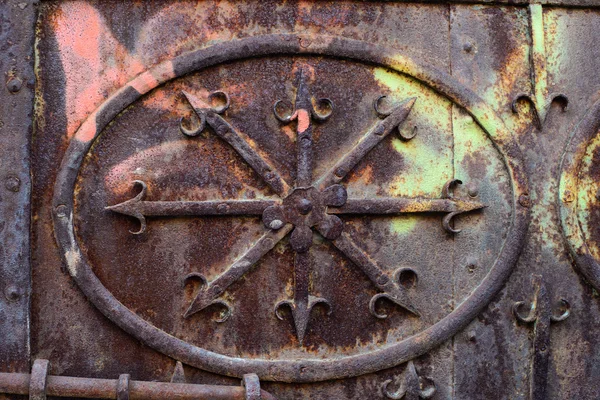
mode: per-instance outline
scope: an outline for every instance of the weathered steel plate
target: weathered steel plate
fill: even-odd
[[[557,201],[561,211],[561,222],[564,236],[579,269],[584,276],[596,289],[600,291],[600,260],[598,230],[598,203],[600,194],[598,186],[598,157],[600,157],[597,137],[600,126],[600,104],[596,102],[580,122],[573,133],[567,146],[561,166],[561,172],[560,189]]]
[[[396,53],[359,41],[324,36],[266,35],[225,43],[182,55],[138,76],[93,112],[72,137],[57,178],[53,203],[56,236],[69,272],[93,304],[118,325],[147,344],[187,364],[222,374],[239,376],[252,370],[266,380],[319,381],[365,374],[398,365],[441,344],[469,322],[501,288],[517,258],[527,226],[528,190],[515,143],[499,118],[481,100],[447,76],[418,65]],[[425,100],[421,113],[410,91],[428,92],[422,86],[391,75],[393,71],[403,73],[437,89],[473,116],[503,156],[509,177],[490,184],[488,197],[499,196],[513,209],[500,253],[484,279],[460,305],[441,320],[430,316],[414,297],[435,297],[435,280],[444,277],[444,265],[422,273],[418,257],[409,251],[400,258],[392,251],[381,251],[382,244],[381,227],[373,226],[372,240],[359,240],[370,231],[368,223],[341,220],[338,216],[376,215],[385,224],[381,217],[415,213],[442,213],[442,229],[437,233],[442,247],[460,230],[452,227],[452,217],[487,207],[477,200],[453,200],[454,176],[443,186],[431,185],[440,195],[413,197],[402,167],[402,138],[392,144],[397,153],[371,154],[371,150],[386,140],[415,107],[415,127],[432,123],[417,117],[426,114],[429,101]],[[151,116],[166,123],[163,129],[144,121],[148,108],[130,109],[113,121],[126,107],[162,83],[197,70],[240,59],[290,54],[325,56],[372,63],[388,68],[378,85],[376,70],[370,88],[365,81],[360,103],[331,88],[324,115],[313,107],[305,75],[312,74],[316,83],[342,66],[325,60],[305,61],[270,60],[259,67],[242,65],[240,72],[226,71],[218,93],[225,105],[213,105],[201,99],[206,89],[197,83],[214,79],[194,75],[178,86],[151,93],[145,103],[170,114]],[[380,291],[362,305],[372,316],[354,310],[350,318],[340,317],[335,325],[344,329],[346,337],[331,336],[320,321],[329,317],[317,314],[307,332],[312,307],[323,302],[329,314],[361,304],[356,290],[344,291],[352,283],[328,281],[349,258]],[[163,239],[152,239],[145,217],[216,216],[219,220],[183,221],[185,230],[199,231],[198,266],[187,257],[173,259],[174,243],[164,244],[170,237],[181,243],[184,235],[167,220]],[[279,66],[285,79],[285,69],[298,75],[293,118],[278,117],[285,123],[295,118],[297,135],[277,126],[279,104],[249,85],[263,87],[274,80]],[[206,127],[239,153],[223,156],[239,162],[240,155],[269,186],[247,180],[247,167],[236,186],[235,170],[215,171],[217,148],[225,152],[221,140],[211,156],[201,147],[180,135],[199,136]],[[379,123],[359,108],[365,97],[387,83],[384,96],[411,100],[392,106]],[[255,344],[238,325],[250,317],[256,328],[268,326],[276,342]],[[351,124],[327,132],[337,107],[360,114],[367,127]],[[115,233],[121,223],[110,211],[133,216],[142,224],[136,233],[149,243]],[[387,319],[387,313],[377,310],[379,299],[385,299],[407,310],[402,322],[377,324],[373,318]],[[182,283],[197,275],[202,284],[183,317],[176,311],[182,307],[172,300],[184,303]],[[223,328],[191,316],[213,305],[224,307]],[[186,116],[180,92],[194,109],[201,125],[191,132],[172,110]],[[240,92],[237,115],[232,126],[221,116],[231,103],[224,92]],[[285,320],[280,310],[285,306],[291,309],[297,340],[291,340],[276,319]],[[281,288],[288,279],[276,278],[275,270],[284,271],[287,265],[294,265],[294,288]],[[100,210],[129,194],[132,180],[139,182],[143,191],[132,200]],[[328,347],[333,360],[304,356],[306,350]],[[261,215],[264,226],[245,218],[232,223],[224,215]],[[136,130],[145,138],[156,137],[156,143],[140,139],[130,151],[119,137],[131,142]],[[244,277],[249,289],[242,295],[228,288]],[[239,75],[259,68],[270,72],[261,80]],[[413,286],[421,274],[421,294],[410,295],[408,288]],[[331,260],[328,240],[345,257]],[[258,262],[270,275],[249,274],[252,267]],[[327,120],[313,136],[312,119]],[[363,171],[361,179],[344,180],[356,168]],[[136,286],[153,288],[152,293],[135,296]],[[175,132],[174,140],[164,141],[157,133]],[[236,303],[241,309],[235,320],[229,318]],[[381,98],[374,97],[376,111],[382,114]],[[312,168],[321,160],[331,160],[325,168]],[[145,200],[150,190],[159,194],[155,201]],[[286,290],[294,293],[292,301],[281,299]],[[190,328],[201,334],[184,341]],[[388,159],[388,164],[379,164],[368,156]],[[291,255],[283,241],[290,232]],[[250,357],[268,348],[268,357]],[[304,347],[304,333],[314,337]],[[265,120],[273,103],[275,116]],[[314,276],[310,277],[311,266],[319,266]],[[307,252],[316,239],[317,251]],[[429,152],[445,152],[445,148],[432,148]],[[109,247],[114,258],[102,254]],[[322,297],[312,296],[311,285]],[[296,158],[290,145],[296,140]],[[379,341],[364,340],[370,336],[380,337]],[[368,345],[350,346],[358,340]],[[377,344],[374,352],[363,348]],[[433,170],[426,173],[440,181]],[[101,133],[112,120],[110,131]],[[400,158],[398,167],[389,164]],[[312,229],[321,234],[314,239]],[[220,350],[205,352],[212,346]],[[338,352],[340,346],[351,347]]]
[[[129,396],[130,379],[148,389],[153,381],[239,386],[242,375],[258,373],[261,388],[280,398],[380,398],[501,399],[595,398],[600,342],[593,333],[600,328],[600,308],[592,290],[597,269],[595,145],[598,120],[594,105],[599,81],[594,53],[599,15],[585,0],[551,0],[544,2],[402,2],[224,1],[172,2],[47,1],[36,6],[36,102],[31,171],[33,178],[31,248],[33,289],[31,315],[31,358],[51,360],[50,377],[60,376],[71,385],[118,385],[120,396]],[[9,195],[28,196],[26,173],[19,193],[8,180]],[[30,353],[21,330],[14,355]],[[14,310],[8,314],[25,318],[28,298]],[[255,389],[223,388],[223,392],[243,396]],[[14,261],[24,254],[16,249],[10,253]],[[85,382],[71,376],[100,379]],[[58,390],[54,379],[46,390]],[[26,153],[26,142],[15,142]]]

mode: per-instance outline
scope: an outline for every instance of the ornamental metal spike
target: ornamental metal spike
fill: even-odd
[[[268,231],[252,246],[239,258],[223,272],[209,283],[204,276],[198,273],[194,273],[185,278],[187,280],[192,277],[200,277],[204,284],[184,314],[185,319],[200,311],[214,304],[219,304],[229,309],[231,308],[228,303],[222,300],[217,300],[230,286],[241,278],[257,262],[288,234],[292,230],[292,225],[288,225],[279,230],[272,230]],[[224,322],[229,315],[227,315],[217,322]]]
[[[409,296],[405,288],[396,280],[390,278],[378,264],[359,247],[347,233],[343,232],[337,239],[333,240],[334,246],[350,259],[353,263],[363,271],[367,276],[383,293],[379,293],[373,296],[369,304],[369,309],[372,315],[380,319],[385,319],[388,315],[377,311],[376,306],[378,301],[384,298],[407,310],[417,316],[420,315]]]
[[[532,275],[533,297],[527,314],[522,314],[521,309],[526,303],[522,301],[516,302],[513,307],[513,312],[517,320],[523,323],[534,323],[534,335],[530,368],[530,400],[543,400],[547,399],[546,392],[550,342],[550,328],[551,322],[559,322],[565,320],[570,314],[570,305],[565,299],[560,300],[561,306],[558,314],[554,314],[554,309],[545,285],[541,276],[537,275]]]
[[[434,382],[428,378],[424,378],[418,375],[415,367],[413,361],[409,361],[406,369],[402,377],[399,389],[393,393],[389,387],[392,382],[392,379],[385,381],[382,385],[382,392],[387,398],[395,400],[407,400],[430,399],[436,392],[436,387]]]
[[[278,203],[272,200],[225,200],[203,201],[146,201],[147,189],[147,184],[141,180],[137,180],[133,183],[142,187],[140,193],[131,199],[115,205],[105,207],[105,209],[121,214],[134,217],[139,220],[141,227],[137,232],[130,232],[133,234],[140,234],[145,232],[147,226],[146,217],[185,216],[238,215],[262,215],[265,209]]]
[[[136,181],[143,189],[134,198],[106,208],[114,212],[134,217],[140,221],[141,227],[137,234],[143,233],[146,228],[146,217],[161,216],[260,215],[267,232],[240,257],[221,273],[209,281],[201,272],[191,272],[183,281],[200,280],[200,286],[184,314],[186,319],[214,304],[226,308],[216,322],[224,322],[231,315],[232,306],[220,296],[245,274],[282,239],[291,233],[290,244],[295,253],[294,278],[295,284],[294,299],[277,302],[274,313],[282,320],[281,309],[289,306],[299,342],[303,344],[314,305],[325,304],[331,314],[332,305],[325,299],[311,295],[309,288],[310,262],[309,251],[313,241],[314,228],[359,267],[380,291],[372,297],[368,306],[371,313],[379,319],[388,315],[377,310],[379,300],[386,299],[419,317],[419,312],[408,293],[409,289],[400,283],[399,272],[407,268],[392,268],[393,274],[370,257],[344,230],[344,223],[337,215],[350,214],[365,214],[444,213],[443,226],[450,233],[459,233],[450,223],[456,215],[485,208],[481,202],[453,198],[453,188],[461,182],[453,179],[445,185],[440,198],[388,198],[348,199],[345,187],[340,183],[360,161],[406,119],[415,103],[415,98],[408,99],[385,111],[381,109],[382,95],[374,103],[374,108],[381,119],[365,132],[355,146],[335,163],[333,167],[313,184],[312,169],[312,119],[322,121],[328,118],[333,108],[333,103],[327,99],[320,100],[320,105],[329,108],[329,113],[316,110],[314,99],[310,95],[302,71],[300,71],[293,114],[286,116],[280,115],[278,108],[279,102],[275,103],[274,114],[283,124],[297,120],[297,175],[294,187],[289,187],[279,174],[242,133],[238,132],[220,116],[230,105],[229,97],[222,92],[217,92],[205,102],[187,92],[183,93],[200,119],[200,127],[181,131],[189,136],[194,136],[207,126],[236,150],[242,157],[280,196],[280,200],[149,201],[145,200],[148,188],[145,182]],[[215,95],[224,105],[217,107],[212,105]],[[418,274],[414,269],[410,269],[416,283]],[[414,136],[400,135],[408,141]]]
[[[340,183],[346,176],[369,152],[389,135],[393,130],[398,128],[407,117],[412,109],[416,101],[416,96],[405,100],[386,113],[377,112],[384,118],[376,122],[361,138],[352,149],[341,158],[332,168],[319,178],[315,185],[318,189],[322,190],[334,184]],[[378,110],[377,101],[374,108]]]
[[[211,96],[222,97],[225,105],[215,107],[211,105],[211,97],[208,103],[190,93],[183,91],[185,97],[193,108],[201,122],[199,128],[195,129],[191,135],[186,133],[180,125],[180,130],[188,136],[197,136],[204,127],[206,125],[210,126],[216,135],[229,144],[278,195],[284,196],[289,192],[290,188],[279,172],[267,158],[262,155],[253,145],[251,140],[244,134],[238,131],[221,116],[230,106],[229,96],[223,92],[214,92]]]
[[[302,345],[310,317],[311,311],[315,305],[322,304],[328,307],[328,315],[331,314],[331,305],[329,301],[323,298],[317,297],[310,295],[309,288],[310,261],[308,252],[297,252],[295,256],[295,262],[294,266],[295,274],[295,282],[294,299],[281,301],[275,307],[276,316],[281,320],[285,319],[280,312],[281,308],[286,306],[290,308],[296,331],[298,342]]]
[[[180,361],[177,361],[171,378],[170,381],[172,383],[187,383],[184,370],[183,365]]]
[[[549,94],[548,89],[547,56],[546,56],[543,11],[542,5],[538,3],[533,3],[529,5],[531,36],[532,43],[530,50],[531,78],[531,82],[533,90],[533,94],[527,93],[521,93],[516,96],[512,103],[512,109],[514,113],[518,113],[518,109],[517,105],[519,101],[526,100],[530,102],[533,110],[535,126],[541,131],[552,103],[557,101],[562,107],[563,113],[567,109],[569,100],[565,94],[559,93]]]

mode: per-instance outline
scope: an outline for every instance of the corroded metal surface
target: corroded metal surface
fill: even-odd
[[[528,195],[526,178],[522,171],[519,151],[502,122],[480,99],[445,75],[365,42],[325,36],[304,45],[310,38],[297,35],[265,35],[225,43],[179,56],[141,74],[111,97],[82,124],[71,140],[57,177],[53,199],[55,232],[68,271],[94,305],[125,330],[154,348],[188,364],[222,374],[238,376],[248,372],[256,372],[262,379],[291,382],[309,382],[348,377],[376,371],[397,365],[423,353],[445,341],[472,319],[492,298],[502,286],[517,258],[526,232],[528,204],[522,200]],[[503,157],[509,178],[508,203],[513,209],[505,242],[501,251],[485,279],[461,305],[426,331],[373,351],[328,360],[306,358],[302,360],[233,357],[208,351],[157,329],[122,304],[105,288],[92,271],[75,235],[74,216],[74,189],[81,164],[94,141],[110,121],[135,100],[164,81],[182,76],[191,71],[232,60],[286,54],[322,55],[378,63],[421,79],[466,109],[483,128]],[[282,184],[270,186],[284,197],[279,210],[274,205],[264,211],[263,220],[269,231],[225,272],[208,285],[220,288],[211,294],[217,295],[237,280],[255,263],[286,236],[288,229],[276,238],[272,237],[283,224],[294,225],[289,242],[295,253],[295,297],[293,302],[280,302],[274,307],[277,318],[283,319],[279,311],[284,304],[290,306],[298,340],[302,346],[312,306],[331,302],[308,294],[309,262],[307,252],[312,243],[312,226],[366,274],[384,294],[372,296],[369,308],[374,317],[384,318],[388,315],[375,311],[377,300],[385,298],[420,316],[399,282],[394,282],[346,231],[342,233],[343,224],[339,217],[325,213],[326,206],[342,206],[346,196],[333,196],[326,194],[339,182],[383,139],[406,118],[414,103],[414,99],[401,104],[359,138],[358,143],[309,188],[298,187],[285,191]],[[190,95],[186,94],[200,120],[200,126],[209,125],[249,163],[268,182],[280,174],[258,155],[246,139],[215,112]],[[302,185],[311,185],[313,168],[308,99],[304,83],[300,79],[294,115],[297,120],[297,163],[296,180]],[[202,301],[198,295],[184,316],[189,316],[211,304],[214,300]],[[450,219],[463,211],[449,212],[442,225],[451,233],[460,232],[450,227]],[[449,197],[449,184],[441,190]],[[149,86],[149,76],[155,78]]]
[[[560,302],[561,309],[559,313],[555,313],[553,305],[541,276],[535,275],[533,279],[534,292],[529,311],[526,315],[520,309],[525,303],[521,301],[514,304],[513,311],[516,318],[523,323],[534,323],[533,355],[532,356],[530,374],[530,390],[529,394],[531,399],[540,400],[547,398],[546,388],[550,347],[550,322],[559,322],[565,320],[570,314],[568,301],[561,299]]]
[[[560,188],[557,201],[560,208],[561,224],[566,241],[576,262],[576,266],[590,283],[600,291],[600,261],[599,244],[597,235],[598,207],[598,191],[597,186],[598,178],[596,169],[598,164],[598,150],[597,135],[600,128],[600,102],[596,102],[577,126],[570,139],[562,160],[561,167]]]
[[[111,2],[99,0],[10,5],[39,13],[36,29],[36,106],[32,156],[32,356],[53,361],[46,389],[51,396],[58,385],[72,397],[84,397],[83,389],[108,398],[165,398],[170,391],[208,383],[219,397],[261,398],[260,385],[279,398],[593,399],[597,396],[600,359],[600,306],[598,299],[597,187],[598,77],[600,21],[596,3],[585,0],[420,2],[288,1]],[[33,79],[8,73],[6,90],[12,100],[32,89]],[[6,194],[27,196],[27,178],[17,173],[6,175]],[[30,348],[9,347],[17,362],[6,370],[26,373]],[[27,136],[8,141],[27,155]],[[11,257],[24,257],[18,246],[10,248]],[[21,168],[20,158],[0,168]],[[10,304],[20,284],[6,291]],[[18,376],[21,395],[30,384]]]
[[[3,2],[0,6],[0,72],[2,79],[0,89],[0,193],[0,372],[17,372],[29,366],[30,344],[29,340],[30,318],[29,312],[31,288],[31,277],[29,260],[29,232],[31,184],[30,175],[30,148],[33,119],[34,76],[33,65],[33,53],[35,10],[32,1],[24,0],[19,7],[16,2]]]

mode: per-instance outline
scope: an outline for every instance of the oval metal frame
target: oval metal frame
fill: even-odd
[[[53,201],[53,216],[56,239],[70,274],[87,297],[102,313],[121,328],[147,345],[186,364],[218,374],[240,377],[248,373],[255,373],[263,380],[287,382],[313,382],[357,376],[396,366],[425,353],[443,343],[463,328],[482,311],[503,286],[510,275],[522,248],[529,221],[529,210],[518,202],[518,196],[528,193],[527,181],[519,148],[500,117],[474,93],[460,84],[448,74],[429,68],[386,48],[365,42],[337,37],[311,37],[293,34],[276,34],[253,37],[226,42],[190,52],[164,62],[139,75],[110,97],[85,120],[70,142],[57,177]],[[427,329],[390,346],[367,353],[330,359],[279,360],[266,359],[246,359],[221,355],[193,345],[168,334],[144,320],[123,305],[107,290],[96,276],[81,251],[75,235],[73,221],[74,187],[83,160],[94,140],[109,122],[134,101],[163,83],[201,69],[236,60],[277,55],[327,56],[382,66],[417,79],[465,109],[487,134],[503,158],[510,178],[512,214],[508,234],[492,267],[481,283],[464,302],[448,315]]]
[[[587,151],[590,142],[598,133],[600,129],[600,99],[587,111],[583,118],[576,126],[569,140],[562,157],[560,169],[561,173],[557,198],[557,204],[560,211],[560,217],[562,232],[571,254],[575,262],[575,266],[595,289],[600,290],[600,264],[594,258],[587,244],[578,217],[578,200],[579,170],[583,159]]]

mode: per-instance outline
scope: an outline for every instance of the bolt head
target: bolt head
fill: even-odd
[[[5,184],[5,188],[10,191],[14,192],[18,192],[20,190],[21,182],[17,177],[11,176],[6,179]]]
[[[528,194],[521,194],[519,197],[519,204],[523,207],[527,208],[531,206],[531,202],[530,197]]]
[[[22,87],[22,82],[19,78],[15,77],[13,77],[8,80],[7,85],[8,90],[12,93],[16,93],[20,91]]]
[[[277,230],[283,227],[284,224],[283,221],[277,219],[272,221],[271,222],[269,225],[270,228],[276,230]]]
[[[298,206],[298,210],[301,214],[305,215],[309,213],[312,210],[313,206],[312,202],[308,199],[304,198],[299,201]]]
[[[227,213],[229,211],[230,207],[228,204],[219,204],[217,207],[217,211],[220,213]]]
[[[5,291],[5,295],[6,299],[10,301],[15,301],[17,300],[21,297],[21,293],[18,287],[14,285],[10,285],[6,287]]]
[[[467,191],[469,196],[472,197],[477,197],[479,192],[477,187],[474,183],[470,183],[467,187]]]
[[[55,208],[55,212],[58,217],[62,217],[60,218],[66,217],[68,209],[66,205],[59,205]]]
[[[476,332],[474,330],[470,330],[467,334],[467,340],[470,342],[476,342],[477,340],[476,336]]]

